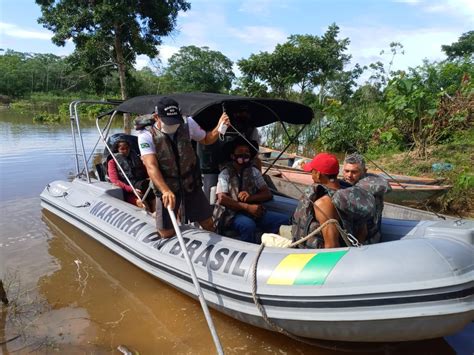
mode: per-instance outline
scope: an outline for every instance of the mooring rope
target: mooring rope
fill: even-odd
[[[84,207],[88,207],[91,205],[89,201],[88,203],[87,201],[80,205],[75,205],[70,202],[67,198],[67,196],[69,196],[68,192],[66,191],[61,194],[57,195],[53,194],[50,190],[50,185],[49,183],[46,187],[46,189],[50,195],[50,196],[58,198],[64,198],[64,199],[67,203],[73,207],[79,208]]]
[[[272,329],[283,334],[292,339],[312,346],[316,346],[321,348],[335,351],[354,352],[375,352],[384,351],[388,353],[393,348],[387,345],[359,348],[355,349],[344,346],[336,345],[329,345],[325,343],[329,341],[323,341],[311,340],[291,333],[277,324],[269,318],[257,295],[257,272],[259,259],[265,247],[265,244],[261,244],[257,252],[252,269],[252,298],[264,321]],[[305,241],[322,230],[326,226],[333,223],[342,235],[346,233],[340,226],[338,221],[334,219],[330,219],[323,223],[314,231],[296,242],[292,243],[289,247],[293,247]]]

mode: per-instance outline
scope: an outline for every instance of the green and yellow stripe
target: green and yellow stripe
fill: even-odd
[[[289,254],[283,259],[273,271],[267,282],[270,285],[322,285],[331,271],[336,265],[342,257],[346,254],[348,250],[341,251],[327,252],[301,254]]]

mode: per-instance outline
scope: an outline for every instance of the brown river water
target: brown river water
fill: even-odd
[[[72,141],[68,124],[41,125],[33,123],[29,115],[15,114],[7,110],[0,110],[0,276],[6,287],[10,305],[0,309],[0,354],[7,354],[120,354],[118,347],[123,346],[133,354],[215,354],[214,345],[199,303],[134,266],[92,239],[84,233],[41,208],[39,194],[48,182],[59,179],[70,179],[74,170]],[[246,354],[343,354],[341,350],[329,350],[307,345],[288,338],[283,335],[251,326],[216,312],[210,311],[225,353]],[[389,352],[380,351],[381,344],[372,345],[367,349],[366,345],[329,342],[324,344],[329,347],[366,353],[369,349],[381,354],[441,354],[472,353],[474,330],[472,326],[451,337],[417,342],[391,345]],[[95,145],[97,136],[95,127],[91,122],[83,130],[86,148]]]

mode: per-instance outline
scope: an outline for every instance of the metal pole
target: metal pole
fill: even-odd
[[[80,173],[79,167],[78,154],[76,139],[76,135],[74,127],[75,117],[73,110],[73,106],[78,101],[73,101],[69,106],[70,117],[71,129],[74,146],[74,153],[76,168],[76,177],[78,177]]]
[[[74,105],[74,112],[76,119],[76,123],[77,131],[79,138],[79,139],[81,146],[83,160],[86,177],[88,183],[91,183],[90,176],[89,177],[88,163],[86,157],[85,151],[84,144],[80,128],[79,117],[77,106],[79,102]]]
[[[169,205],[167,208],[171,218],[172,223],[176,233],[179,243],[185,259],[190,271],[194,285],[198,294],[199,299],[202,308],[212,336],[215,344],[216,349],[218,354],[223,355],[224,353],[221,345],[215,328],[208,308],[198,280],[193,266],[188,253],[180,230],[178,225],[174,211]]]

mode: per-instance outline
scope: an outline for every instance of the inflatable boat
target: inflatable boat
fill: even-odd
[[[296,337],[344,341],[375,342],[410,341],[444,336],[457,332],[474,319],[474,222],[466,220],[407,220],[384,218],[382,225],[382,243],[365,246],[315,250],[265,247],[262,252],[259,246],[202,230],[190,225],[181,225],[182,234],[206,301],[209,306],[239,320],[260,327],[275,330],[275,325]],[[76,160],[77,177],[72,181],[53,181],[41,192],[41,203],[43,207],[76,227],[138,267],[192,297],[198,297],[177,238],[160,239],[156,231],[154,219],[149,213],[123,201],[122,190],[107,182],[90,177],[87,156],[78,151],[76,157],[82,156],[85,167],[80,171],[80,159]],[[266,203],[266,208],[292,215],[297,203],[295,199],[275,195],[273,200]],[[192,113],[197,118],[210,105],[221,105],[223,100],[255,100],[214,94],[213,101],[196,101]],[[77,107],[82,101],[75,101],[72,106],[74,146],[84,148],[81,140]],[[282,113],[280,106],[287,110],[293,103],[274,99],[277,104],[272,105],[270,101],[257,103],[256,106],[265,105],[276,114]],[[120,112],[133,112],[131,103],[126,101],[109,113],[111,117]],[[186,109],[186,96],[173,97]],[[303,114],[309,112],[299,104],[295,107]],[[144,97],[152,104],[157,101],[156,97]],[[261,124],[268,124],[270,119],[264,117]],[[138,100],[141,110],[146,110],[142,101]],[[293,123],[305,124],[309,120],[305,119]],[[81,144],[76,144],[77,136]]]

